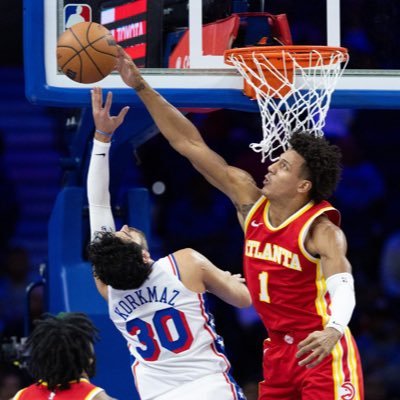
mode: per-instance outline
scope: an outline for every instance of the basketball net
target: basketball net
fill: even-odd
[[[249,146],[255,151],[262,153],[262,163],[266,160],[274,161],[278,159],[281,152],[286,151],[289,146],[288,141],[293,133],[298,132],[319,136],[323,136],[323,128],[333,92],[349,60],[347,50],[339,47],[313,46],[270,46],[233,49],[225,51],[225,62],[236,67],[244,79],[244,93],[251,98],[257,100],[262,119],[263,139],[260,143],[253,143]]]

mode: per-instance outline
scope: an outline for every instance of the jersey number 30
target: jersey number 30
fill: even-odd
[[[146,361],[153,361],[157,360],[160,354],[160,347],[176,353],[180,353],[190,348],[193,341],[193,336],[188,325],[185,315],[180,311],[170,307],[165,309],[157,311],[154,315],[151,324],[139,318],[136,318],[127,322],[126,327],[130,335],[137,336],[139,340],[146,348],[136,347],[138,352]],[[176,332],[175,338],[174,338],[168,325],[172,322],[175,328]],[[155,337],[154,328],[157,333],[158,341]]]

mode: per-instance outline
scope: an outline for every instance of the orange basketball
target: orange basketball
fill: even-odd
[[[117,45],[110,31],[100,24],[92,22],[82,22],[72,26],[63,33],[59,38],[57,44],[57,62],[59,67],[67,77],[77,82],[84,83],[93,83],[101,80],[111,73],[115,66],[117,53]]]

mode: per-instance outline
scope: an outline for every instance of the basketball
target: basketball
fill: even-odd
[[[58,66],[68,78],[80,83],[93,83],[101,80],[111,73],[115,66],[117,53],[117,45],[110,31],[100,24],[92,22],[82,22],[72,26],[63,33],[59,38],[57,44],[57,62]]]

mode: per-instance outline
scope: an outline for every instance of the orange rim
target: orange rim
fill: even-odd
[[[240,48],[236,48],[225,50],[224,55],[226,59],[231,55],[236,54],[240,54],[244,56],[248,54],[250,55],[259,53],[260,54],[267,54],[273,56],[280,56],[283,50],[295,54],[308,54],[314,50],[326,54],[330,54],[336,52],[340,52],[346,55],[348,54],[348,50],[344,47],[322,46],[291,45],[289,46],[257,46]]]
[[[235,66],[235,60],[242,60],[251,70],[257,71],[260,66],[255,63],[260,60],[261,64],[262,73],[268,82],[268,85],[276,91],[273,97],[280,97],[285,95],[290,92],[290,87],[284,84],[277,74],[272,73],[271,65],[291,82],[293,82],[293,76],[295,67],[295,63],[302,68],[308,68],[318,66],[328,66],[332,64],[339,64],[348,60],[348,50],[342,47],[292,45],[288,46],[260,46],[229,49],[224,52],[224,60],[226,64]],[[255,100],[256,96],[254,88],[244,78],[244,93]],[[258,86],[260,82],[252,76],[248,78],[254,85]],[[331,58],[336,54],[341,56],[336,60]],[[262,63],[267,59],[270,65]]]
[[[295,59],[300,65],[304,66],[304,62],[311,60],[318,59],[329,60],[332,54],[338,53],[342,54],[344,58],[342,61],[346,61],[348,57],[348,50],[342,47],[320,46],[290,45],[292,46],[259,46],[229,49],[224,52],[224,60],[227,65],[234,65],[230,60],[231,56],[241,57],[247,63],[253,64],[254,57],[257,59],[267,58],[272,64],[280,64],[280,60],[291,58]],[[313,53],[315,50],[315,56]]]

